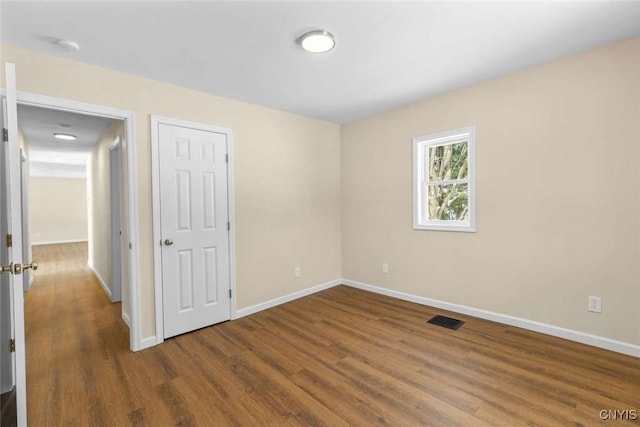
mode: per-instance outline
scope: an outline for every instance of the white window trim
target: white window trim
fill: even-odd
[[[413,228],[417,230],[425,230],[471,232],[476,232],[476,207],[475,162],[475,126],[434,134],[422,136],[413,138]],[[467,181],[468,185],[468,191],[469,221],[427,220],[423,218],[423,201],[426,197],[423,184],[425,169],[423,162],[425,151],[428,147],[443,145],[451,143],[459,139],[468,140],[468,165],[469,169]],[[460,180],[451,180],[456,183]]]

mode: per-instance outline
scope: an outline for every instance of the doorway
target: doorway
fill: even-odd
[[[112,302],[121,301],[121,266],[119,242],[110,241],[109,236],[120,233],[120,207],[121,191],[119,171],[121,160],[119,147],[112,147],[113,135],[117,135],[118,142],[124,131],[123,121],[107,118],[33,106],[18,105],[18,120],[23,150],[28,155],[28,182],[29,190],[23,200],[23,217],[26,207],[32,207],[28,220],[22,223],[29,226],[33,239],[28,243],[43,256],[51,252],[66,253],[65,249],[79,243],[88,253],[84,260]],[[119,213],[111,219],[108,213],[110,209]],[[123,306],[123,312],[129,313],[129,308]],[[116,248],[109,249],[112,244],[117,244]],[[113,185],[115,178],[119,185]]]
[[[136,173],[135,138],[135,118],[132,112],[45,96],[27,93],[20,93],[17,100],[19,106],[28,106],[103,118],[113,121],[121,121],[123,130],[116,153],[125,161],[125,168],[118,168],[121,194],[124,196],[118,199],[124,201],[124,205],[131,208],[127,212],[126,221],[120,221],[118,235],[122,234],[121,240],[126,237],[126,245],[121,244],[119,249],[122,256],[117,257],[121,271],[123,263],[129,268],[126,275],[129,287],[123,295],[121,290],[122,276],[118,274],[120,287],[118,299],[127,299],[129,310],[123,317],[129,328],[129,347],[133,352],[142,348],[140,335],[139,314],[138,262],[137,211],[137,195],[135,179]],[[106,165],[111,170],[111,151],[108,151]],[[106,194],[111,195],[111,182],[106,181]],[[110,241],[109,236],[113,233],[109,232],[106,241]],[[128,247],[126,252],[122,251],[122,247]],[[110,210],[107,215],[112,215]],[[125,218],[121,214],[120,219]]]

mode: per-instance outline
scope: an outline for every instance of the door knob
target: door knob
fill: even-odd
[[[166,239],[165,238],[164,243],[167,246],[171,246],[173,243],[174,242],[170,239]]]
[[[38,269],[38,263],[36,262],[32,262],[28,264],[23,264],[22,269],[25,270],[30,269],[34,270],[34,271]]]
[[[28,268],[32,268],[31,264],[26,267],[19,263],[12,263],[12,264],[5,266],[0,266],[0,274],[6,272],[17,275],[22,273],[25,267]],[[31,263],[36,265],[36,269],[37,267],[37,263]]]

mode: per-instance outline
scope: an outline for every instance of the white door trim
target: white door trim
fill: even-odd
[[[121,149],[120,138],[119,136],[114,139],[109,148],[109,179],[110,201],[110,211],[111,225],[110,229],[111,271],[111,293],[110,298],[112,302],[122,301],[122,239],[121,190]]]
[[[227,165],[228,209],[229,221],[231,225],[229,240],[230,287],[232,296],[230,301],[231,319],[236,319],[235,257],[235,229],[234,225],[235,213],[234,206],[233,163],[233,138],[231,129],[154,115],[150,115],[151,141],[152,202],[153,220],[153,249],[154,271],[155,313],[156,344],[161,344],[164,340],[162,279],[160,203],[159,139],[158,129],[160,124],[183,127],[225,134],[227,136],[229,161]]]
[[[27,167],[28,163],[28,159],[23,149],[20,147],[21,161],[21,165],[20,169],[21,175],[21,196],[22,201],[21,205],[22,209],[22,231],[23,260],[27,260],[31,263],[31,245],[29,233],[28,196],[28,180],[29,176]],[[33,276],[31,270],[27,270],[23,272],[23,287],[25,292],[29,290],[33,281]]]
[[[124,120],[127,163],[127,202],[129,213],[127,220],[129,233],[129,284],[131,309],[130,318],[131,322],[130,335],[130,350],[135,351],[144,348],[141,336],[139,265],[139,239],[138,216],[137,174],[136,143],[136,133],[135,112],[109,107],[69,100],[32,93],[17,91],[17,98],[18,104],[27,105],[106,117],[114,119]]]

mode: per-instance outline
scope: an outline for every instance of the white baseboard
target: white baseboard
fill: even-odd
[[[155,334],[154,336],[148,337],[141,340],[140,341],[139,346],[133,351],[138,351],[146,349],[154,346],[158,344]]]
[[[52,241],[32,242],[31,244],[32,246],[45,245],[59,244],[72,243],[79,243],[88,242],[88,240],[87,239],[83,239],[77,240],[79,239],[72,239],[68,240],[58,240]]]
[[[248,307],[236,311],[234,319],[240,318],[246,316],[277,306],[284,303],[328,289],[342,283],[342,279],[337,279],[331,281],[289,294]]]
[[[476,317],[549,335],[633,356],[640,357],[640,346],[564,328],[516,317],[497,313],[466,306],[409,294],[343,278],[341,283],[356,288],[416,303]]]
[[[129,328],[130,329],[131,329],[130,318],[128,314],[123,311],[122,312],[122,318],[123,320]]]
[[[237,310],[233,319],[237,319],[328,289],[341,284],[367,291],[415,303],[475,317],[525,329],[616,352],[640,358],[640,346],[633,344],[581,332],[539,322],[457,304],[433,299],[384,288],[348,279],[337,279],[328,282],[260,303],[252,306]],[[158,339],[154,336],[146,338],[141,341],[139,350],[158,344]]]
[[[111,291],[106,284],[106,283],[101,276],[93,266],[89,263],[87,265],[88,267],[92,272],[98,281],[109,298],[111,300],[112,296]]]

